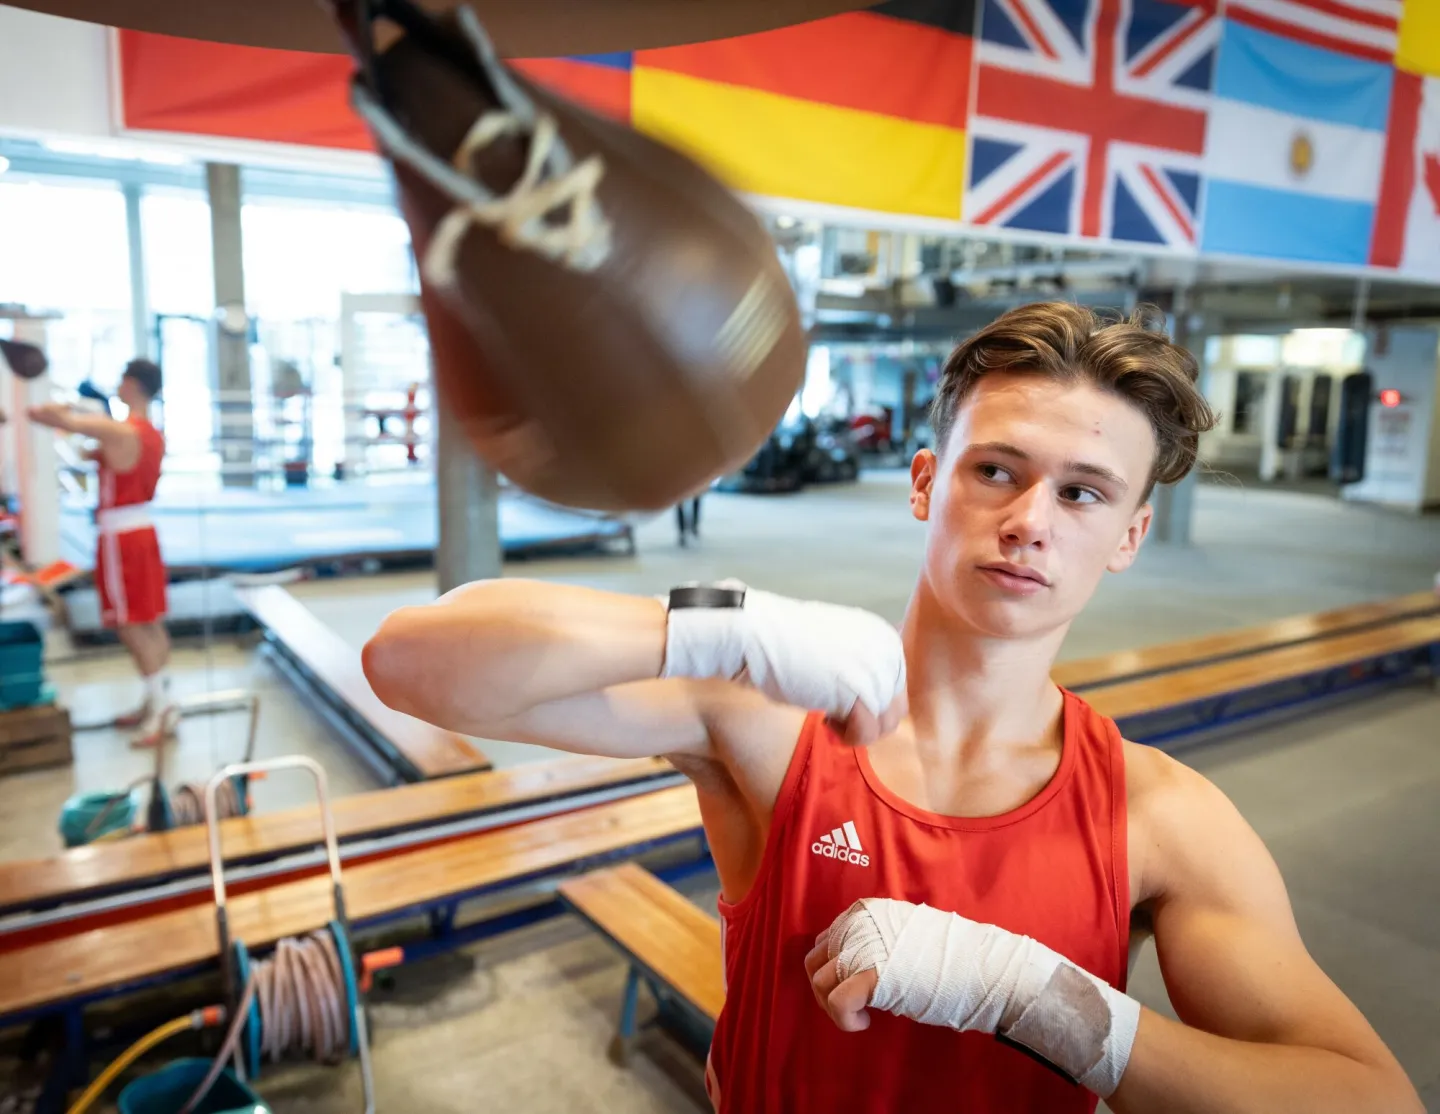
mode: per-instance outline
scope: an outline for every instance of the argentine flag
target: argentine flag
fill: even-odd
[[[1227,18],[1218,62],[1207,134],[1203,250],[1216,253],[1356,265],[1367,264],[1384,157],[1393,70],[1390,65],[1329,50]]]

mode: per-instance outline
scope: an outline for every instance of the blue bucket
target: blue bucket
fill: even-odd
[[[135,1080],[124,1088],[118,1098],[118,1114],[176,1114],[205,1077],[213,1063],[209,1059],[189,1058],[175,1061],[161,1070]],[[195,1114],[271,1114],[270,1109],[227,1068],[219,1076],[206,1097],[196,1108]]]
[[[0,711],[40,704],[44,692],[43,657],[43,637],[36,624],[26,621],[0,621]]]
[[[102,792],[78,794],[68,799],[62,807],[59,828],[66,847],[72,848],[84,845],[120,829],[129,829],[133,824],[136,812],[135,791],[119,792]],[[98,824],[93,823],[104,813],[104,819]]]

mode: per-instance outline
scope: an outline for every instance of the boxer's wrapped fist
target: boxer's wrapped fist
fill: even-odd
[[[796,600],[728,581],[721,586],[745,589],[744,605],[739,608],[686,608],[669,613],[663,677],[722,678],[750,684],[772,698],[803,709],[821,711],[844,728],[848,741],[865,744],[894,727],[905,710],[906,677],[903,647],[898,629],[864,609],[824,602]]]
[[[805,963],[817,1000],[843,1030],[867,1028],[866,1008],[883,1010],[926,1024],[994,1034],[1030,1050],[1067,1076],[1104,1098],[1115,1091],[1128,1063],[1140,1017],[1140,1004],[1034,939],[923,905],[894,899],[872,898],[857,901],[820,934]]]

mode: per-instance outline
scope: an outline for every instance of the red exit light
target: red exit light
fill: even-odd
[[[1394,388],[1381,390],[1379,394],[1379,400],[1382,406],[1389,408],[1395,408],[1400,405],[1402,398],[1400,391]]]

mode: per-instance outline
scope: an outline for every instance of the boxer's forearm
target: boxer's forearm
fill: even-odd
[[[1142,1013],[1128,1065],[1117,1090],[1105,1102],[1117,1114],[1311,1114],[1424,1114],[1417,1095],[1400,1070],[1364,1063],[1328,1050],[1233,1040],[1191,1028],[1146,1009]]]
[[[656,599],[603,592],[580,587],[511,579],[500,579],[464,586],[429,606],[404,608],[392,614],[367,644],[363,655],[366,674],[381,699],[391,706],[434,723],[471,725],[472,729],[504,723],[541,704],[658,676],[664,661],[667,622],[665,605]]]

